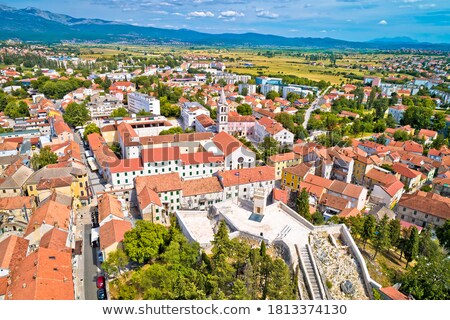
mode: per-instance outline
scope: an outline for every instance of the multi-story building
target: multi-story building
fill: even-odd
[[[271,166],[275,167],[276,177],[277,180],[281,179],[282,175],[283,169],[295,166],[301,162],[302,160],[298,155],[293,152],[282,154],[281,154],[270,156],[267,163],[270,167]]]
[[[139,111],[143,110],[150,113],[154,115],[160,115],[160,102],[157,98],[144,94],[137,92],[132,93],[128,94],[128,109],[130,113],[139,113]]]
[[[402,105],[397,105],[389,107],[388,112],[388,114],[393,116],[393,117],[397,123],[400,123],[404,116],[404,114],[408,108],[408,106]]]
[[[263,142],[265,137],[271,137],[275,139],[280,145],[285,146],[292,146],[293,144],[295,135],[286,129],[279,123],[276,120],[265,117],[257,121],[255,127],[255,140],[260,143]]]
[[[92,96],[90,101],[87,106],[89,110],[92,119],[98,118],[109,117],[113,111],[119,108],[123,107],[122,101],[115,96],[107,94],[108,95],[102,96],[97,94]]]
[[[281,185],[283,188],[288,189],[292,191],[299,191],[301,183],[308,174],[314,174],[315,170],[315,167],[309,164],[303,163],[290,167],[287,167],[282,170]]]
[[[420,191],[413,194],[404,194],[401,198],[396,209],[397,217],[402,220],[412,223],[421,227],[425,227],[429,226],[433,227],[438,226],[442,226],[450,217],[450,199],[434,193],[427,193]]]
[[[187,102],[182,105],[181,114],[182,124],[183,130],[185,130],[189,128],[195,128],[195,126],[196,118],[201,115],[206,115],[210,118],[210,112],[204,107],[197,102]]]

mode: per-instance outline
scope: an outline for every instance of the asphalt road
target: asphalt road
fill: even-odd
[[[319,107],[318,104],[320,98],[327,93],[331,86],[330,86],[321,94],[323,95],[319,95],[317,98],[306,111],[305,114],[303,125],[304,128],[306,129],[311,115],[314,110],[318,107]]]
[[[84,227],[83,251],[84,271],[84,286],[85,300],[97,300],[97,296],[96,277],[99,271],[96,265],[97,260],[96,253],[96,248],[90,247],[90,242],[91,224],[85,224]]]

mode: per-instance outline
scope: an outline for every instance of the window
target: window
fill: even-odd
[[[406,211],[406,208],[404,206],[403,211]]]
[[[157,221],[161,219],[160,218],[158,215],[156,218]]]
[[[33,186],[30,186],[30,191],[33,191]]]
[[[125,184],[128,184],[128,179],[125,179]]]
[[[126,171],[124,175],[127,176],[127,172]]]
[[[401,215],[401,219],[404,219],[405,215]]]
[[[120,180],[117,180],[117,184],[119,185],[120,184]]]
[[[413,213],[415,216],[417,213],[417,211],[415,209]]]

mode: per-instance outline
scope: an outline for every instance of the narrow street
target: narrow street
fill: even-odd
[[[305,115],[304,121],[302,125],[306,130],[307,126],[307,125],[311,116],[312,112],[319,107],[318,102],[321,97],[327,93],[330,88],[333,88],[330,86],[320,95],[319,95],[315,101],[311,103],[311,106],[306,110]]]
[[[97,259],[96,248],[90,246],[90,242],[91,224],[84,224],[83,251],[84,273],[84,294],[85,300],[97,300],[97,296],[96,277],[100,272],[100,270],[97,266]]]

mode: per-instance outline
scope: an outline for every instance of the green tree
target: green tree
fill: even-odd
[[[297,207],[297,213],[304,218],[309,221],[311,221],[312,217],[311,216],[309,202],[309,195],[305,187],[299,193],[297,197],[296,203]]]
[[[326,222],[325,221],[323,216],[324,215],[317,211],[312,215],[312,220],[314,225],[322,225]]]
[[[58,157],[55,153],[52,152],[50,146],[46,146],[42,148],[38,154],[34,154],[32,158],[31,159],[31,166],[32,166],[34,170],[38,170],[44,167],[49,164],[53,164],[57,163]]]
[[[267,161],[268,158],[273,155],[278,154],[279,150],[279,145],[277,141],[272,137],[265,137],[263,141],[260,145],[260,149],[264,150],[263,151],[264,161]]]
[[[401,233],[401,225],[399,220],[395,219],[389,221],[389,230],[390,242],[391,246],[393,246],[398,247],[400,239]]]
[[[444,129],[446,125],[446,116],[444,113],[438,112],[434,114],[433,123],[432,129],[439,132],[440,131]]]
[[[401,290],[412,295],[415,299],[422,300],[448,300],[450,296],[450,259],[440,250],[430,257],[423,256],[419,257],[415,266],[408,270],[403,277]]]
[[[252,113],[252,109],[250,105],[246,104],[242,104],[237,107],[237,112],[241,115],[251,115]]]
[[[20,100],[18,104],[14,101],[10,101],[6,106],[4,110],[5,115],[9,117],[14,119],[24,117],[29,117],[29,110],[28,106],[25,102],[21,101]]]
[[[90,119],[89,111],[88,110],[84,104],[78,104],[74,102],[71,102],[67,107],[63,116],[65,122],[73,127],[80,126],[84,126]]]
[[[279,97],[280,96],[278,92],[276,91],[269,91],[268,93],[267,91],[266,98],[266,99],[275,100],[275,98]]]
[[[85,141],[86,140],[87,140],[88,135],[93,134],[91,133],[96,133],[100,134],[100,128],[94,123],[90,123],[85,127],[83,135]]]
[[[405,257],[407,261],[406,268],[407,268],[410,262],[416,258],[418,253],[419,247],[419,235],[418,230],[417,228],[413,226],[414,227],[410,227],[410,234],[405,244]]]
[[[436,235],[440,243],[446,250],[450,252],[450,220],[447,220],[443,225],[436,228]]]
[[[154,224],[147,221],[137,220],[135,228],[125,233],[124,240],[124,249],[131,260],[140,263],[148,262],[152,259],[157,257],[164,243],[164,239],[167,234],[167,229],[163,226],[159,224]]]
[[[394,140],[397,141],[405,141],[409,140],[409,136],[406,131],[401,130],[397,130],[394,134]]]
[[[383,218],[378,221],[376,225],[375,233],[373,239],[373,243],[375,251],[373,258],[374,259],[375,259],[379,251],[381,251],[389,249],[390,245],[389,223],[389,219],[387,215],[384,215]]]
[[[112,111],[110,117],[113,118],[119,118],[128,117],[129,115],[128,110],[123,107],[121,107]]]
[[[125,252],[121,249],[120,249],[113,251],[108,254],[108,259],[107,259],[102,263],[101,268],[111,277],[116,277],[122,273],[125,269],[129,262],[129,259]]]
[[[362,241],[363,239],[364,249],[365,249],[368,240],[374,239],[373,238],[376,226],[376,220],[373,215],[368,215],[364,217],[364,221],[361,236]]]
[[[183,131],[181,127],[173,127],[171,128],[166,130],[162,130],[159,135],[165,135],[182,134],[183,132]]]
[[[430,147],[438,150],[443,146],[448,144],[448,140],[443,138],[445,137],[444,136],[440,134],[438,134],[435,140],[434,139]]]

